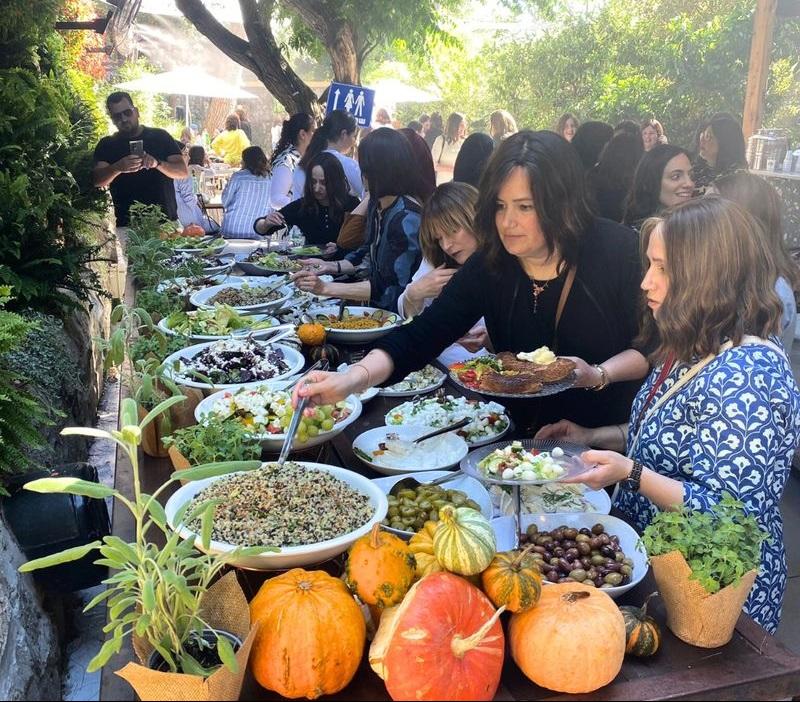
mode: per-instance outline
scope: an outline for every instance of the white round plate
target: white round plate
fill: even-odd
[[[319,322],[325,328],[327,339],[332,342],[346,344],[364,344],[375,340],[387,334],[403,322],[399,315],[377,308],[362,306],[349,306],[344,307],[354,316],[359,316],[365,313],[369,315],[375,312],[382,312],[388,315],[392,314],[398,319],[394,322],[378,328],[364,329],[331,329],[324,320]],[[315,317],[319,314],[335,315],[339,312],[336,307],[310,308],[307,314],[315,321],[320,321]]]
[[[210,250],[215,253],[222,253],[225,247],[225,241],[218,237],[207,236],[203,237],[197,237],[199,246],[191,247],[181,247],[172,249],[177,253],[189,253],[195,255],[199,255],[209,249],[209,244],[217,239],[219,239],[218,243],[213,247]]]
[[[369,497],[370,503],[374,510],[372,518],[358,529],[338,537],[311,545],[286,547],[275,553],[266,553],[256,556],[234,558],[230,563],[238,567],[262,571],[282,570],[324,562],[346,551],[353,542],[370,532],[373,525],[382,521],[387,512],[388,507],[385,493],[370,480],[359,474],[343,468],[318,463],[297,461],[299,465],[328,472]],[[187,483],[181,487],[170,497],[165,506],[168,524],[172,529],[176,529],[175,518],[177,512],[183,504],[190,501],[204,488],[224,476]],[[212,554],[228,553],[236,549],[233,545],[212,540],[208,552]],[[177,530],[183,538],[191,537],[194,533],[184,526],[180,526]],[[196,535],[195,546],[202,551],[201,537]]]
[[[300,444],[295,437],[292,446],[292,451],[308,449],[322,444],[336,436],[360,417],[362,410],[362,403],[356,395],[350,395],[345,399],[351,411],[348,417],[336,423],[330,431],[322,432]],[[221,398],[235,393],[240,390],[251,390],[266,386],[274,390],[283,389],[294,381],[278,381],[274,383],[263,382],[254,386],[237,386],[211,394],[203,399],[196,407],[194,413],[195,418],[198,423],[206,423],[210,421],[220,421],[212,412],[213,405]],[[257,435],[265,450],[272,453],[280,453],[286,436],[285,432],[278,434],[261,434]]]
[[[207,276],[216,285],[227,283],[236,283],[245,282],[244,278],[237,276],[221,274],[219,275]],[[185,285],[187,280],[185,277],[180,277],[169,280],[163,281],[156,288],[157,292],[162,292],[166,290],[170,284]]]
[[[448,450],[447,457],[440,457],[437,461],[435,454],[428,454],[419,459],[415,458],[395,465],[381,462],[381,458],[372,456],[372,452],[378,450],[379,443],[386,441],[387,434],[396,434],[402,440],[410,441],[429,432],[427,427],[397,427],[381,426],[367,431],[361,434],[354,440],[352,447],[355,454],[361,461],[374,470],[385,475],[394,475],[418,471],[445,470],[457,464],[467,455],[469,448],[466,441],[452,432],[422,443],[423,448],[428,441],[441,440]]]
[[[203,270],[204,274],[209,275],[223,273],[232,269],[236,261],[234,256],[226,255],[222,255],[218,257],[221,261],[219,265],[212,265],[206,266]]]
[[[266,380],[260,380],[249,383],[221,384],[212,385],[182,376],[179,370],[175,370],[175,364],[182,368],[181,358],[192,358],[207,348],[218,342],[207,342],[190,346],[174,353],[167,357],[163,363],[164,371],[167,376],[179,385],[203,390],[207,394],[226,389],[244,386],[251,387],[263,384]],[[273,381],[291,377],[300,372],[305,364],[305,360],[302,354],[294,348],[281,344],[274,344],[274,348],[282,350],[289,370],[267,380]],[[270,346],[269,342],[257,341],[256,343],[266,346]]]
[[[462,491],[471,499],[479,504],[481,512],[488,520],[492,520],[493,508],[487,489],[478,481],[463,474],[459,474],[442,485],[442,489],[453,489]],[[380,486],[387,496],[392,488],[399,480],[410,477],[415,479],[422,483],[429,482],[440,477],[454,473],[450,471],[424,471],[426,472],[409,473],[394,475],[388,477],[373,479],[373,483]],[[404,538],[410,538],[414,532],[400,530],[384,525],[384,529]]]
[[[248,335],[255,339],[263,339],[268,337],[274,333],[271,327],[250,332],[243,330],[235,330],[224,336],[203,335],[194,334],[184,338],[198,342],[207,341],[214,341],[222,339]],[[257,322],[267,320],[271,320],[273,328],[281,323],[275,318],[264,314],[256,314],[250,315],[246,318]],[[167,325],[167,317],[160,319],[157,327],[166,334],[173,336],[182,336]]]
[[[240,289],[246,285],[250,287],[269,287],[277,283],[278,279],[263,278],[257,283],[227,283],[198,290],[190,296],[189,301],[195,307],[201,309],[212,309],[215,305],[209,301],[220,292],[227,289]],[[293,290],[290,286],[286,285],[276,291],[281,296],[272,301],[243,306],[230,306],[242,314],[263,313],[280,307],[293,295]]]
[[[434,368],[439,375],[438,379],[426,386],[422,387],[407,389],[394,389],[399,383],[392,386],[379,388],[379,394],[383,396],[400,398],[407,397],[412,397],[432,392],[441,387],[444,383],[447,377],[445,373],[441,372],[438,368]],[[400,384],[406,382],[405,378]]]
[[[604,514],[609,514],[611,509],[611,497],[604,489],[594,490],[582,485],[584,489],[582,497],[589,507],[585,513]],[[498,485],[490,485],[488,490],[500,516],[513,515],[513,496]],[[530,510],[524,500],[524,496],[521,495],[521,513],[526,514],[580,513],[582,511],[560,509],[552,510]],[[519,489],[524,491],[528,488],[538,488],[542,486],[523,486]]]

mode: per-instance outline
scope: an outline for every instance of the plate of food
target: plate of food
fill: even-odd
[[[452,432],[430,438],[417,444],[411,442],[429,431],[427,427],[400,427],[382,426],[367,431],[357,436],[352,445],[354,454],[370,468],[385,475],[392,475],[417,471],[444,470],[458,464],[469,453],[469,448],[465,440]]]
[[[547,483],[542,485],[524,485],[520,487],[520,514],[586,513],[609,514],[611,507],[610,495],[604,490],[593,490],[579,483]],[[490,484],[488,490],[500,515],[512,515],[516,512],[509,486]]]
[[[227,339],[190,346],[167,357],[163,364],[166,374],[175,382],[184,386],[203,390],[208,393],[241,385],[256,385],[268,380],[278,380],[290,377],[301,371],[306,361],[300,352],[288,346],[245,338],[241,339]]]
[[[380,388],[379,392],[382,396],[393,397],[410,397],[434,391],[443,385],[447,377],[445,373],[431,365],[426,365],[423,369],[410,373],[402,380],[390,386]]]
[[[415,398],[399,405],[385,414],[385,423],[390,426],[401,426],[418,425],[430,427],[434,429],[455,423],[464,418],[472,418],[471,423],[456,432],[473,448],[497,441],[510,429],[510,420],[503,406],[494,402],[486,402],[448,395],[441,396],[422,398]]]
[[[255,339],[266,338],[272,334],[272,328],[279,324],[277,319],[264,314],[250,315],[242,315],[233,308],[223,305],[218,305],[212,308],[189,311],[176,311],[159,321],[158,326],[165,334],[176,336],[184,336],[193,341],[213,341],[248,334]]]
[[[274,285],[282,282],[278,279],[265,278],[256,283],[227,283],[207,288],[197,291],[190,296],[190,303],[200,309],[211,309],[219,305],[226,305],[243,314],[263,312],[278,308],[291,298],[293,291],[292,286],[284,285],[275,290]]]
[[[323,256],[324,253],[320,247],[315,245],[306,245],[304,246],[294,246],[289,248],[289,254],[292,256],[309,256],[318,257]]]
[[[367,478],[347,469],[318,463],[287,461],[281,468],[274,463],[266,463],[254,471],[237,473],[191,482],[179,488],[168,500],[165,508],[168,525],[186,539],[194,536],[197,548],[212,554],[229,553],[238,547],[257,546],[273,546],[280,550],[252,556],[239,556],[230,561],[233,566],[256,570],[280,570],[320,563],[339,555],[386,517],[388,505],[384,491]],[[200,534],[201,526],[199,517],[189,522],[187,518],[198,504],[215,499],[219,501],[214,510],[210,547],[204,550]]]
[[[168,240],[167,244],[176,252],[194,254],[192,255],[213,254],[224,249],[226,245],[226,240],[220,237],[207,236],[203,237],[178,237]]]
[[[504,485],[544,484],[576,477],[592,468],[579,458],[589,447],[568,442],[545,440],[526,439],[519,441],[494,443],[480,448],[472,452],[461,461],[461,468],[466,474],[488,483]]]
[[[235,255],[229,254],[210,255],[202,254],[198,257],[203,261],[204,265],[203,273],[207,275],[211,275],[224,272],[230,270],[236,262]]]
[[[491,396],[517,398],[531,398],[547,396],[569,389],[575,385],[575,363],[569,359],[555,356],[547,347],[541,347],[532,352],[502,352],[496,355],[487,355],[454,364],[449,367],[450,377],[461,387]]]
[[[157,292],[172,293],[188,298],[193,293],[201,289],[217,285],[228,283],[236,283],[245,282],[244,278],[237,276],[222,274],[210,275],[199,276],[192,278],[180,277],[163,281],[157,286]]]
[[[364,344],[375,340],[385,335],[398,325],[402,323],[402,319],[395,313],[371,307],[361,306],[346,306],[342,313],[342,319],[338,320],[338,308],[318,308],[309,310],[308,314],[309,320],[320,324],[325,328],[327,337],[331,342],[347,344]]]
[[[247,429],[258,436],[265,450],[277,453],[281,450],[292,415],[291,392],[279,386],[285,386],[286,382],[278,381],[278,383],[265,383],[255,386],[243,386],[217,392],[203,399],[195,409],[195,419],[200,423],[238,421]],[[360,416],[362,408],[361,402],[354,394],[333,405],[322,405],[305,410],[291,448],[300,450],[317,446],[335,437]]]

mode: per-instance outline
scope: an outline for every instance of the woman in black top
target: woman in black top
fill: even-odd
[[[644,153],[641,136],[637,134],[619,133],[610,140],[601,153],[599,162],[587,175],[587,190],[593,209],[597,215],[618,222],[622,222],[625,209],[625,202],[632,184],[636,168]]]
[[[740,123],[732,117],[719,115],[712,118],[707,127],[701,132],[699,140],[699,152],[693,164],[694,168],[694,178],[698,196],[704,193],[715,178],[730,174],[739,170],[747,170],[746,152],[745,141]]]
[[[563,415],[580,418],[592,426],[607,425],[611,416],[625,422],[634,395],[649,367],[644,357],[631,346],[637,331],[637,304],[641,277],[638,239],[627,227],[593,217],[585,203],[582,170],[575,152],[567,142],[554,133],[523,131],[508,138],[499,146],[482,177],[475,227],[486,233],[486,244],[467,261],[428,309],[411,322],[377,341],[369,355],[342,374],[311,373],[310,384],[297,391],[317,402],[337,401],[356,389],[398,379],[428,363],[483,316],[496,351],[528,352],[546,344],[562,356],[573,357],[578,367],[578,387],[606,388],[602,394],[573,390],[539,400],[522,401],[527,407],[526,425],[536,426]],[[559,320],[556,312],[563,294],[565,303]]]
[[[255,231],[262,235],[269,235],[283,227],[297,226],[305,235],[307,244],[335,250],[335,243],[345,214],[353,210],[360,200],[349,194],[349,185],[342,166],[338,159],[330,152],[320,152],[309,163],[310,178],[306,179],[303,197],[290,203],[281,209],[257,220],[254,224]]]

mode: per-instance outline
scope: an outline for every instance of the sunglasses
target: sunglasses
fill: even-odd
[[[135,108],[127,108],[118,112],[114,112],[110,113],[110,118],[111,116],[112,121],[117,121],[123,117],[128,118],[132,116]]]

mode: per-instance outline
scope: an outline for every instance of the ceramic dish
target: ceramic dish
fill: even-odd
[[[264,339],[270,337],[274,332],[272,328],[280,324],[276,318],[261,314],[255,314],[246,316],[246,320],[252,320],[253,323],[267,321],[271,322],[271,326],[266,328],[251,331],[246,327],[238,329],[232,330],[227,334],[223,335],[211,335],[195,334],[185,335],[186,338],[197,342],[210,341],[214,341],[226,338],[234,338],[238,336],[251,336],[255,339]],[[168,324],[168,318],[165,317],[160,320],[158,324],[159,329],[168,335],[174,336],[185,336],[174,330]]]
[[[474,392],[489,397],[493,397],[519,399],[523,399],[544,397],[559,393],[573,388],[577,378],[575,371],[564,379],[553,383],[544,383],[539,391],[532,393],[506,393],[495,391],[485,390],[478,386],[468,385],[460,380],[458,374],[453,370],[449,368],[449,374],[454,383],[465,390]]]
[[[282,390],[291,383],[284,381],[278,381],[274,383],[266,382],[253,386],[246,385],[232,388],[214,393],[203,399],[195,408],[194,415],[197,422],[202,423],[227,419],[228,413],[222,415],[215,413],[214,408],[224,403],[225,398],[242,391],[256,391],[262,388],[267,388],[277,391]],[[356,395],[350,395],[344,401],[349,411],[348,416],[336,422],[330,431],[320,431],[316,436],[308,436],[307,441],[299,442],[296,435],[291,450],[303,450],[318,446],[335,437],[360,417],[362,410],[362,403]],[[272,453],[279,453],[286,437],[286,433],[260,433],[258,437],[264,449]]]
[[[278,279],[265,278],[260,282],[254,284],[246,283],[228,283],[199,290],[190,296],[190,303],[194,306],[201,309],[211,309],[217,304],[210,301],[219,293],[228,289],[240,290],[246,288],[270,287],[278,283]],[[277,296],[274,300],[239,306],[229,305],[242,314],[262,313],[279,308],[292,297],[293,291],[292,286],[286,285],[274,291]]]
[[[522,514],[585,513],[609,514],[611,509],[611,498],[604,489],[593,490],[581,484],[549,483],[542,485],[525,485],[520,487],[520,509]],[[514,515],[514,501],[509,487],[490,483],[488,491],[500,516]]]
[[[373,452],[382,450],[380,446],[395,437],[401,441],[410,441],[430,431],[425,427],[396,427],[382,426],[367,431],[359,435],[354,441],[352,447],[355,454],[361,461],[374,470],[385,475],[393,475],[418,471],[444,470],[458,464],[470,451],[466,441],[452,432],[426,440],[420,444],[409,455],[403,455],[390,451],[376,456]]]
[[[459,490],[463,492],[471,499],[480,505],[480,512],[491,521],[493,512],[491,499],[485,487],[478,481],[460,473],[450,480],[442,484],[442,488]],[[399,480],[406,478],[414,478],[421,483],[425,483],[452,473],[452,471],[426,471],[422,472],[400,474],[387,477],[374,479],[373,482],[381,488],[387,496],[392,488]],[[410,538],[414,532],[401,530],[384,525],[383,528],[404,538]]]
[[[204,274],[209,275],[222,273],[230,270],[236,262],[235,256],[226,254],[223,254],[204,261],[207,265],[203,269]]]
[[[387,502],[385,494],[381,488],[365,477],[343,468],[311,462],[295,462],[300,466],[327,472],[368,497],[369,503],[373,511],[372,517],[358,528],[338,537],[310,545],[284,547],[279,552],[236,558],[230,563],[237,567],[263,571],[282,570],[324,562],[346,551],[353,542],[370,532],[373,525],[382,521],[387,512]],[[180,526],[175,523],[176,514],[183,505],[193,499],[199,492],[212,483],[225,477],[222,476],[188,483],[176,491],[168,500],[165,509],[169,526],[179,532],[182,537],[189,538],[195,534],[185,526]],[[212,540],[208,552],[213,554],[228,553],[236,549],[232,544]],[[203,550],[200,536],[196,534],[195,545],[199,550]]]
[[[211,254],[223,251],[226,245],[225,239],[209,236],[204,237],[197,237],[196,242],[197,246],[186,246],[176,247],[172,250],[179,253],[190,253],[194,255],[200,255],[206,253]]]
[[[429,365],[421,370],[412,372],[401,381],[393,385],[379,389],[379,393],[384,396],[402,398],[425,394],[436,390],[443,385],[447,377],[446,374],[433,366]]]
[[[383,326],[361,329],[342,329],[330,327],[330,317],[335,317],[338,312],[338,308],[317,308],[309,310],[308,315],[314,321],[319,323],[325,328],[327,339],[333,343],[352,344],[365,344],[373,341],[387,334],[404,321],[397,314],[371,307],[361,306],[346,306],[343,313],[343,317],[368,318],[376,319],[381,322]]]
[[[156,288],[157,292],[164,292],[174,287],[178,293],[184,295],[188,298],[191,294],[203,288],[213,285],[229,284],[245,282],[244,278],[237,276],[220,274],[218,275],[205,276],[201,279],[201,284],[195,286],[191,281],[199,279],[192,279],[181,277],[163,281]]]

